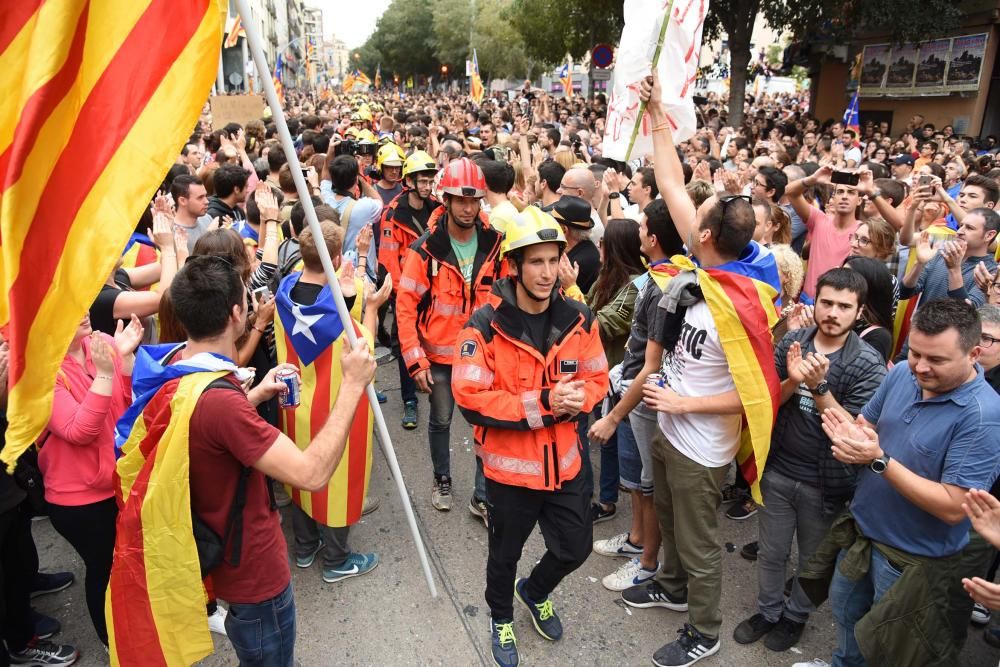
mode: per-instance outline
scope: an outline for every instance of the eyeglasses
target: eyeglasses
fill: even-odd
[[[991,283],[990,287],[990,291],[991,291],[996,294],[1000,294],[1000,281],[995,282]]]
[[[735,194],[728,194],[730,195],[725,195],[719,198],[719,202],[722,208],[722,216],[725,216],[726,210],[731,203],[737,200],[743,200],[748,204],[752,204],[752,199],[749,195]]]
[[[870,245],[871,239],[868,237],[857,235],[859,234],[852,233],[849,237],[850,244],[856,243],[860,247],[866,247]]]
[[[1000,341],[1000,339],[994,337],[984,333],[985,334],[981,334],[980,346],[987,348],[991,347],[996,342]]]

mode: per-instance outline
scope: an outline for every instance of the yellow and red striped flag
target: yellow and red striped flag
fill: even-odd
[[[224,44],[224,48],[231,48],[236,46],[240,37],[246,37],[245,29],[242,25],[241,15],[237,14],[233,25],[227,35]]]
[[[900,354],[908,337],[911,318],[918,306],[921,295],[918,293],[907,299],[900,298],[897,305],[893,325],[893,343],[890,361]],[[957,232],[942,222],[941,224],[931,224],[926,230],[930,236],[933,245],[937,245],[953,239],[957,236]],[[916,262],[916,255],[915,248],[912,244],[909,249],[908,258],[903,275],[909,272]]]
[[[141,214],[196,123],[216,73],[226,2],[219,0],[20,0],[0,3],[0,213],[0,325],[10,345],[8,431],[2,461],[11,465],[39,434],[49,419],[55,375],[78,325],[112,271]]]
[[[474,48],[470,86],[470,97],[477,105],[481,103],[485,93],[479,70],[477,54]]]
[[[336,401],[342,379],[341,356],[344,346],[349,345],[329,287],[325,285],[313,304],[299,304],[292,301],[290,294],[301,274],[293,274],[283,280],[276,295],[275,342],[278,363],[291,363],[300,370],[300,405],[293,410],[281,410],[279,427],[303,451],[325,424]],[[342,527],[354,524],[360,519],[371,471],[372,455],[373,413],[367,401],[358,402],[344,454],[326,488],[312,493],[287,486],[292,501],[318,523],[333,527]],[[371,334],[352,320],[357,335],[372,343]],[[360,316],[361,299],[355,299],[355,317]],[[358,294],[363,293],[363,284],[359,284]]]
[[[778,320],[773,301],[778,292],[766,282],[727,270],[697,268],[688,257],[673,256],[669,264],[651,268],[651,274],[662,290],[671,276],[682,270],[697,270],[698,282],[717,328],[725,356],[744,410],[737,462],[741,473],[750,486],[752,497],[759,504],[763,504],[760,483],[769,451],[773,426],[780,403],[780,382],[775,365],[771,329]]]

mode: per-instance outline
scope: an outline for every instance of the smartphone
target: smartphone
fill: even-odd
[[[835,170],[831,176],[831,184],[844,185],[857,186],[859,181],[859,174],[850,172]]]
[[[928,186],[932,184],[932,179],[931,175],[925,174],[921,174],[918,179],[918,184],[920,187],[924,187]]]
[[[268,301],[272,296],[270,289],[266,286],[264,286],[252,291],[252,296],[255,303],[260,303]]]

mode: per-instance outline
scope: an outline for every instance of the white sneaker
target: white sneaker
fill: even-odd
[[[659,562],[654,570],[648,570],[642,567],[639,558],[634,558],[629,561],[620,567],[613,573],[608,575],[602,579],[602,584],[609,590],[619,592],[623,591],[633,586],[639,585],[655,576],[659,570]]]
[[[624,533],[605,540],[598,540],[593,543],[593,549],[595,553],[607,556],[632,558],[642,554],[642,548],[633,544],[629,541],[629,533]]]
[[[208,623],[210,631],[223,636],[227,636],[227,633],[224,624],[228,611],[220,605],[217,605],[216,611],[212,614],[208,616]]]
[[[792,667],[831,667],[831,665],[825,661],[820,659],[813,659],[812,661],[806,662],[801,662],[793,664]]]
[[[989,623],[991,618],[991,612],[983,605],[977,602],[974,605],[971,615],[971,622],[976,625],[985,625]]]

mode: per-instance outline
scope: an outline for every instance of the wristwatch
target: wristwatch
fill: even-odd
[[[609,194],[609,199],[615,199],[620,198],[621,194],[620,192],[613,192]]]
[[[877,474],[883,474],[886,470],[891,457],[884,453],[882,457],[876,458],[868,465],[871,471]]]
[[[823,396],[829,393],[830,389],[828,381],[823,380],[814,388],[810,391],[818,396]]]

